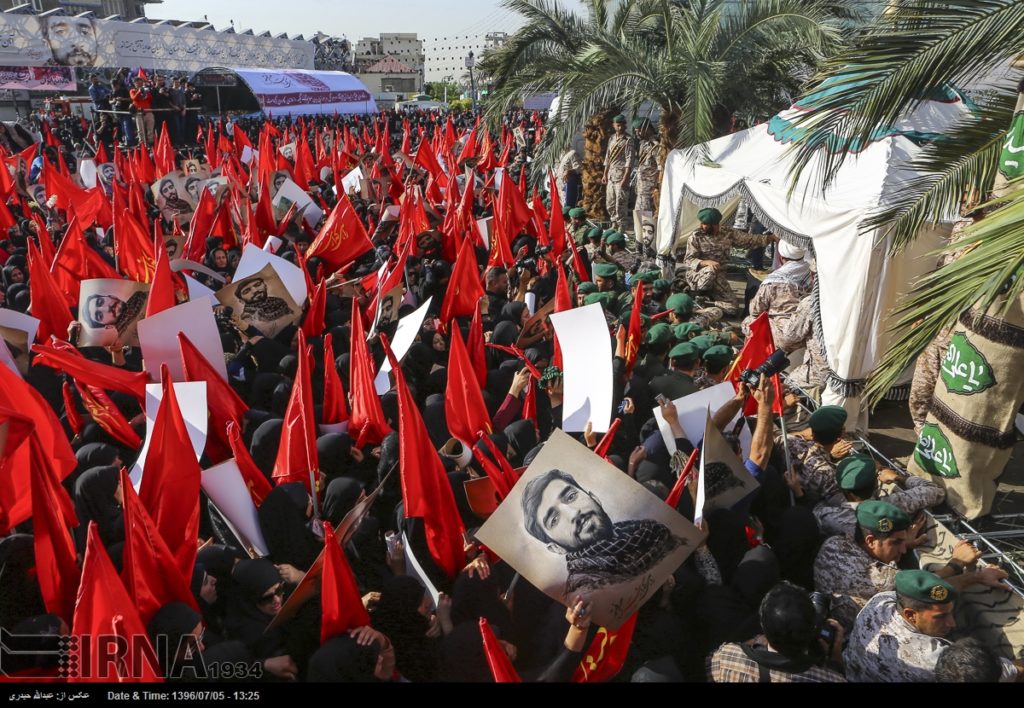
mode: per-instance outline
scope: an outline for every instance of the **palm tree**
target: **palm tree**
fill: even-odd
[[[525,23],[506,45],[486,59],[498,87],[487,109],[494,119],[532,94],[555,91],[562,97],[558,112],[552,117],[537,165],[545,168],[590,121],[591,131],[618,107],[637,112],[645,106],[657,116],[663,157],[674,148],[695,146],[732,130],[737,119],[760,120],[791,104],[802,82],[825,57],[841,45],[840,13],[831,3],[802,0],[749,0],[738,5],[722,0],[621,0],[611,13],[605,0],[585,0],[585,18],[566,11],[552,0],[505,0],[505,6],[523,16]]]
[[[886,226],[897,252],[913,240],[922,226],[937,222],[957,210],[966,195],[990,193],[1017,96],[1010,65],[1024,52],[1024,4],[1015,0],[894,0],[845,50],[827,60],[815,83],[828,83],[829,90],[815,96],[814,110],[799,119],[806,132],[796,147],[794,178],[814,160],[820,165],[822,186],[828,186],[854,146],[870,140],[877,129],[891,124],[928,95],[951,84],[964,85],[985,76],[1011,73],[1000,89],[990,90],[976,102],[974,113],[942,139],[930,143],[911,167],[925,174],[906,185],[892,206],[863,223],[865,230]],[[1018,191],[973,228],[950,251],[975,244],[968,254],[922,279],[896,313],[893,344],[868,383],[867,400],[877,401],[941,331],[974,305],[985,311],[1000,297],[1008,306],[1024,291],[1024,280],[1018,278],[1006,289],[1006,284],[1024,265],[1024,216]]]

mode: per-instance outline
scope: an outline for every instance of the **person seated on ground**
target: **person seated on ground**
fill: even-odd
[[[951,642],[946,638],[955,629],[954,608],[959,592],[947,581],[930,572],[919,570],[903,570],[896,575],[893,590],[877,594],[867,604],[857,617],[844,654],[847,676],[850,681],[897,682],[933,682],[937,680],[937,665],[942,655]],[[1020,680],[1022,662],[1000,658],[1000,681]],[[1007,574],[997,568],[986,568],[987,580],[998,584]]]
[[[842,440],[848,413],[840,406],[821,406],[810,416],[808,429],[786,436],[796,478],[791,480],[794,494],[799,503],[813,506],[819,502],[834,506],[842,504],[845,500],[838,487],[833,459],[845,456],[851,449],[850,444]],[[781,434],[777,446],[782,447]]]
[[[879,469],[874,459],[865,454],[854,454],[843,459],[836,465],[838,485],[847,501],[837,507],[819,503],[813,510],[823,536],[841,534],[852,536],[856,528],[856,509],[861,502],[878,498],[883,486],[892,483],[896,488],[884,497],[884,501],[897,507],[912,516],[923,510],[940,504],[945,498],[944,490],[929,480],[911,475],[904,476],[889,468]]]
[[[824,620],[836,634],[830,646],[820,637],[821,625],[813,603],[805,590],[784,581],[770,590],[762,600],[759,610],[760,623],[763,634],[743,644],[733,643],[722,644],[707,660],[707,678],[715,683],[736,682],[793,682],[824,683],[845,681],[843,674],[828,666],[827,660],[836,666],[842,667],[843,628],[833,620]]]

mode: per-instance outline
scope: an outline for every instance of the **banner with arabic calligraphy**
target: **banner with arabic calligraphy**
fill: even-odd
[[[71,67],[19,67],[0,67],[0,89],[5,90],[74,91],[76,87],[76,81]]]
[[[313,68],[314,47],[310,42],[175,26],[170,24],[156,25],[101,20],[87,17],[37,16],[0,13],[0,66],[24,67],[28,66],[138,68],[190,72],[213,66],[237,67],[254,66],[280,69]]]

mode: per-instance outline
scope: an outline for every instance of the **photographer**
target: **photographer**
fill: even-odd
[[[148,83],[144,76],[140,75],[134,78],[134,87],[130,90],[129,94],[134,113],[139,142],[148,146],[152,146],[154,142],[155,128],[155,118],[152,110],[154,101],[152,85]]]
[[[111,80],[112,93],[110,98],[112,108],[116,113],[114,117],[121,130],[123,145],[130,148],[136,144],[137,136],[136,120],[132,114],[133,104],[129,90],[119,74]]]
[[[154,81],[152,108],[154,112],[154,133],[159,136],[166,127],[172,140],[174,139],[173,120],[174,99],[171,90],[166,84],[165,78],[161,75],[155,75]]]
[[[720,646],[710,657],[708,663],[708,679],[713,682],[799,683],[845,682],[844,675],[829,667],[829,663],[842,669],[843,629],[834,620],[826,619],[805,590],[784,581],[772,588],[763,599],[759,609],[760,626],[763,634],[743,644],[727,643]]]

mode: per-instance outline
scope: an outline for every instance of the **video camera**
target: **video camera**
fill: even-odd
[[[754,389],[758,387],[762,376],[769,378],[783,371],[791,364],[784,351],[780,349],[776,349],[762,364],[755,369],[746,369],[742,371],[739,378],[741,384],[745,384]]]

